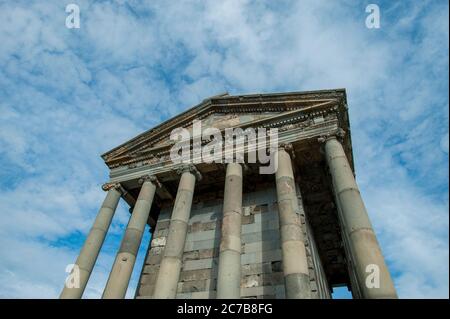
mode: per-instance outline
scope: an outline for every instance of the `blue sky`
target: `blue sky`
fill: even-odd
[[[226,91],[232,94],[347,88],[357,180],[400,296],[404,298],[448,298],[449,277],[448,216],[449,201],[448,190],[448,109],[448,1],[242,1],[40,1],[0,1],[0,262],[0,298],[53,298],[58,296],[64,282],[66,265],[74,261],[104,196],[101,186],[108,178],[108,172],[100,157],[102,153],[211,96]],[[85,294],[86,298],[97,298],[101,295],[129,214],[125,205],[121,203]],[[381,13],[381,29],[365,28],[365,6],[370,3],[378,3]],[[66,29],[65,5],[77,3],[81,11],[81,29]],[[150,235],[146,233],[127,296],[132,297]]]

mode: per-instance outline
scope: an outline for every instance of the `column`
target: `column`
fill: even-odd
[[[149,215],[155,192],[157,180],[155,176],[147,176],[141,179],[142,185],[140,192],[132,213],[119,249],[107,282],[102,298],[107,299],[120,299],[125,297],[128,286],[144,231]]]
[[[119,184],[107,184],[102,188],[108,192],[99,211],[92,227],[77,259],[75,263],[79,271],[79,283],[78,288],[69,288],[65,285],[60,295],[60,299],[80,299],[84,291],[102,246],[107,232],[109,228],[121,195]]]
[[[325,139],[325,153],[331,176],[341,221],[343,225],[345,236],[348,241],[350,253],[353,260],[359,288],[363,298],[398,298],[390,274],[386,265],[362,199],[352,171],[341,143],[334,135]],[[379,288],[375,287],[379,281]]]
[[[310,298],[311,294],[309,275],[306,252],[300,218],[298,213],[299,209],[291,160],[290,156],[282,146],[278,151],[278,167],[276,173],[276,183],[278,202],[278,208],[280,224],[283,271],[285,282],[286,298],[291,299],[299,299]]]
[[[190,215],[195,184],[196,179],[194,166],[182,167],[182,169],[178,172],[182,173],[173,209],[163,258],[161,262],[155,286],[154,298],[161,299],[166,299],[175,298],[177,291],[177,287],[182,264],[182,260]]]
[[[241,266],[241,225],[242,203],[242,186],[243,188],[242,168],[241,164],[235,163],[229,163],[227,166],[225,183],[222,228],[219,261],[217,288],[217,299],[240,299]]]

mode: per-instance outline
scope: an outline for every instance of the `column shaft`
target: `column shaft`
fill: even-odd
[[[223,214],[222,228],[219,261],[217,289],[217,299],[240,299],[241,265],[241,231],[242,197],[242,166],[237,163],[231,163],[227,165],[224,195]]]
[[[278,150],[278,168],[276,172],[276,183],[278,202],[278,208],[280,224],[281,240],[283,264],[283,270],[285,282],[286,298],[291,299],[297,299],[310,298],[311,293],[307,260],[303,231],[302,231],[300,218],[298,213],[299,209],[290,155],[283,149]]]
[[[128,224],[117,255],[108,279],[102,298],[109,299],[119,299],[124,298],[126,293],[137,255],[145,227],[147,223],[156,188],[155,184],[148,180],[145,180],[142,186]]]
[[[84,291],[97,258],[104,241],[107,232],[109,228],[121,195],[119,191],[115,188],[109,189],[92,227],[77,259],[75,263],[79,270],[80,279],[78,288],[68,288],[66,285],[60,295],[60,299],[80,299]]]
[[[182,175],[180,181],[172,214],[163,258],[161,262],[155,286],[154,298],[165,299],[175,298],[177,291],[177,287],[182,264],[182,260],[187,232],[196,178],[190,171],[185,171]]]
[[[349,242],[349,248],[355,268],[359,289],[363,298],[398,298],[390,274],[386,265],[358,188],[352,171],[341,143],[336,138],[332,137],[325,142],[325,150],[326,158],[332,178],[333,186],[339,211],[344,229],[345,235]],[[379,272],[379,288],[369,288],[366,281],[371,273],[374,265],[378,266]]]

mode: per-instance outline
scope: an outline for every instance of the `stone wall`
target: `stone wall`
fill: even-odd
[[[241,298],[285,298],[284,282],[282,270],[282,255],[280,245],[280,236],[276,192],[275,187],[256,192],[244,194],[243,201],[241,273]],[[193,205],[183,257],[183,265],[178,285],[177,298],[215,298],[217,277],[222,213],[222,199],[218,198]],[[162,258],[170,221],[171,207],[162,210],[146,257],[139,284],[136,293],[136,298],[152,298],[160,262]],[[312,298],[329,298],[329,291],[312,234],[306,224],[301,197],[299,201],[302,221],[305,234],[310,275]]]

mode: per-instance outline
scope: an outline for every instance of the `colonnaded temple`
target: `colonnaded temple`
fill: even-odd
[[[80,274],[78,288],[64,287],[60,298],[81,298],[121,197],[130,207],[131,216],[103,293],[103,298],[124,298],[134,266],[146,224],[150,226],[152,237],[140,274],[139,283],[135,293],[137,298],[330,298],[334,287],[347,286],[355,298],[397,298],[396,292],[354,177],[354,165],[346,93],[344,89],[231,96],[227,94],[212,97],[102,155],[110,171],[110,179],[103,187],[106,197],[76,262]],[[174,143],[169,134],[176,128],[185,128],[192,132],[193,120],[202,120],[203,126],[219,128],[222,132],[227,128],[278,128],[278,146],[275,154],[279,167],[274,174],[260,174],[261,163],[176,163],[171,160],[170,151]]]

